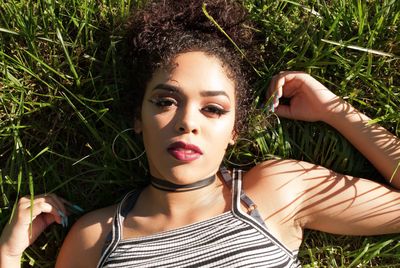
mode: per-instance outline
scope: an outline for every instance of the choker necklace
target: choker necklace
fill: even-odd
[[[163,191],[174,192],[182,192],[191,191],[203,188],[207,186],[212,184],[215,180],[216,179],[216,175],[215,174],[211,176],[199,181],[193,183],[187,184],[175,184],[171,182],[154,177],[150,175],[150,182],[152,186],[158,189]]]

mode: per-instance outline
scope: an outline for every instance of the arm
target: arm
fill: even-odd
[[[298,226],[302,229],[313,229],[337,234],[350,235],[373,235],[400,232],[400,191],[367,179],[358,178],[337,173],[318,165],[296,160],[269,160],[258,165],[246,174],[246,191],[259,205],[259,209],[263,216],[268,222],[270,227],[275,227],[279,236],[292,248],[298,248],[301,241],[295,239],[301,237],[301,233],[294,234],[289,231]]]
[[[112,218],[117,206],[108,207],[93,211],[81,217],[73,226],[66,237],[59,253],[55,267],[60,268],[69,268],[67,267],[75,268],[84,267],[82,268],[96,267],[98,262],[108,234],[111,230]]]
[[[323,121],[336,129],[352,143],[378,170],[393,186],[400,189],[400,140],[385,129],[377,124],[369,124],[370,118],[358,111],[348,103],[331,92],[323,85],[309,75],[301,72],[283,72],[273,78],[269,92],[276,92],[276,97],[274,101],[277,115],[293,119],[308,121]],[[290,105],[279,105],[279,96],[290,98]]]
[[[51,194],[46,196],[44,195],[38,196],[34,198],[32,204],[30,198],[24,197],[19,200],[16,210],[12,219],[5,227],[0,238],[0,267],[9,268],[20,267],[20,260],[25,249],[35,241],[36,239],[48,226],[54,222],[65,225],[65,220],[61,219],[67,212],[61,199],[54,195]]]
[[[400,228],[399,214],[400,208],[400,192],[370,180],[349,176],[337,173],[320,166],[300,161],[287,160],[283,161],[269,161],[257,167],[262,178],[259,183],[267,183],[262,189],[272,189],[272,195],[268,195],[277,203],[264,211],[275,211],[266,216],[276,222],[308,228],[339,234],[356,235],[368,235],[398,232]],[[293,119],[308,121],[323,121],[334,127],[350,141],[386,178],[392,185],[400,188],[400,172],[396,171],[400,160],[400,143],[399,139],[377,124],[368,124],[370,119],[337,96],[316,80],[307,74],[299,72],[283,72],[273,78],[269,92],[275,96],[274,103],[277,115]],[[279,105],[279,100],[282,96],[290,99],[289,105]]]
[[[400,140],[385,129],[377,124],[369,124],[370,118],[358,111],[349,104],[341,99],[338,99],[336,104],[337,108],[332,112],[330,117],[327,117],[324,121],[332,126],[336,129],[352,143],[377,169],[386,179],[390,184],[400,190]]]

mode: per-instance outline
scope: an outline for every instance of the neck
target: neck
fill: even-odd
[[[150,182],[153,187],[159,190],[169,192],[185,192],[198,190],[208,186],[214,183],[216,176],[215,174],[208,177],[206,178],[196,182],[188,184],[177,184],[151,176],[150,178]]]
[[[154,213],[160,213],[168,215],[176,215],[193,213],[197,211],[209,209],[217,204],[222,204],[223,206],[225,202],[220,202],[225,199],[225,197],[223,184],[218,175],[215,175],[212,183],[204,187],[194,190],[181,192],[160,190],[152,186],[147,187],[146,191],[151,202],[150,203],[151,208],[148,208]],[[230,198],[229,193],[228,194],[228,198]],[[219,179],[215,179],[216,176]]]

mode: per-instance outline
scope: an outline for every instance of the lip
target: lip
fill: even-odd
[[[193,161],[199,158],[203,153],[199,147],[193,144],[189,144],[179,141],[181,142],[175,142],[170,145],[167,149],[168,152],[176,159],[180,161],[189,162]]]

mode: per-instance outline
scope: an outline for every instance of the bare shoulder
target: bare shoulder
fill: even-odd
[[[257,165],[246,173],[244,179],[244,184],[245,190],[259,195],[273,197],[278,201],[291,204],[296,204],[297,207],[308,196],[307,192],[318,185],[323,184],[328,181],[339,178],[338,174],[322,166],[298,160],[289,160],[268,160]]]
[[[307,200],[309,191],[315,181],[312,178],[326,179],[329,175],[329,170],[323,167],[302,161],[294,160],[268,160],[257,165],[245,173],[243,180],[243,188],[246,193],[255,203],[260,213],[271,232],[290,249],[298,249],[302,240],[302,231],[307,222],[307,218],[303,216],[301,212]]]
[[[258,164],[247,172],[244,177],[244,189],[248,194],[253,196],[258,200],[265,204],[267,201],[273,208],[286,206],[300,202],[298,193],[307,188],[307,180],[314,176],[318,176],[317,173],[324,172],[325,168],[306,162],[295,160],[269,160]],[[270,207],[267,211],[271,211]],[[295,195],[298,198],[294,199]],[[263,200],[267,198],[269,200]]]
[[[266,185],[277,184],[281,186],[284,183],[296,184],[299,183],[305,179],[315,176],[322,172],[327,173],[327,169],[321,166],[298,160],[287,159],[285,160],[268,160],[261,163],[257,165],[248,171],[245,176],[246,180],[245,183],[246,187],[257,187],[266,184]]]
[[[56,267],[96,267],[98,261],[107,236],[111,229],[112,219],[116,209],[116,205],[111,206],[96,210],[88,213],[81,217],[72,227],[65,239],[57,259]]]

